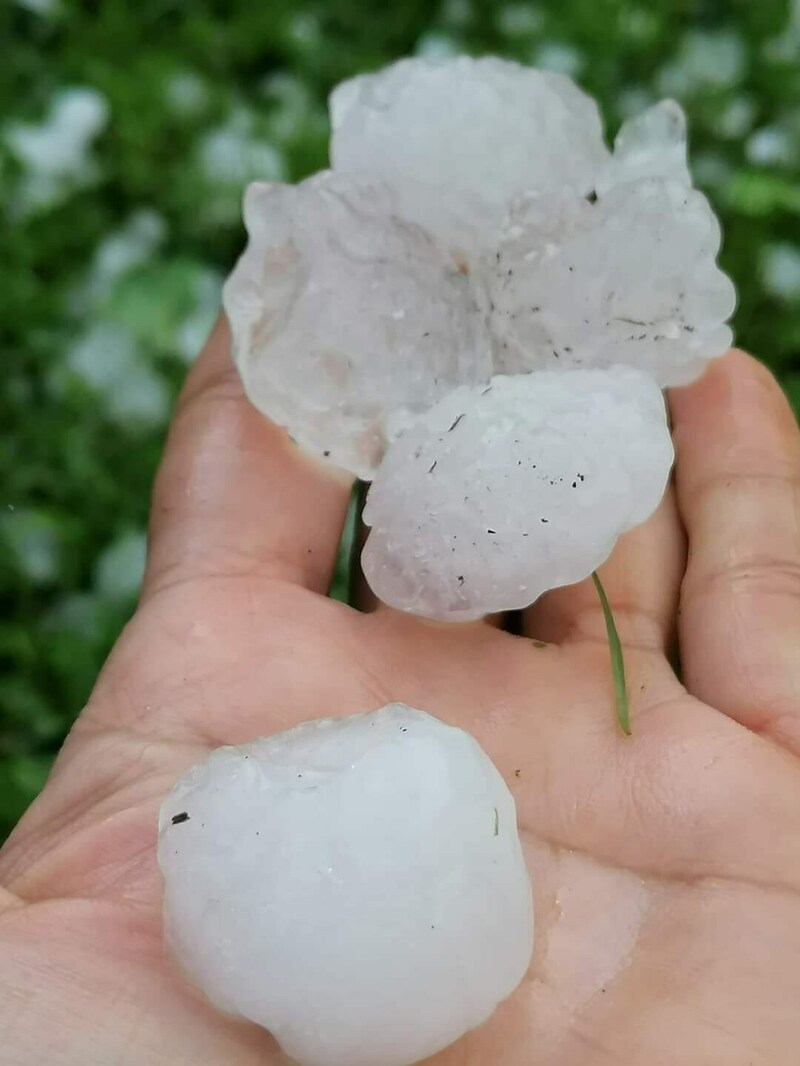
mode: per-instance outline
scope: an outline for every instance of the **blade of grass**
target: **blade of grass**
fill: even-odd
[[[591,576],[598,595],[606,626],[614,688],[617,719],[622,730],[627,735],[631,735],[631,730],[629,708],[626,685],[623,651],[611,607],[599,576],[595,570]]]

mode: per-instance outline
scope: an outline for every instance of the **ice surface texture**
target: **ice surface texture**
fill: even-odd
[[[367,497],[363,520],[372,527],[361,559],[365,575],[378,596],[392,606],[442,620],[469,620],[490,612],[525,607],[547,589],[582,580],[606,559],[618,535],[647,518],[661,499],[674,458],[662,394],[648,374],[625,366],[607,370],[544,371],[521,377],[495,377],[488,389],[459,389],[436,406],[390,448]]]
[[[595,203],[563,194],[543,195],[533,193],[518,201],[499,240],[493,267],[491,319],[497,369],[515,373],[542,367],[607,366],[625,362],[649,371],[662,387],[686,384],[698,376],[709,359],[724,353],[733,336],[726,322],[735,307],[735,292],[729,279],[715,265],[721,231],[704,195],[675,181],[652,178],[611,186]]]
[[[531,189],[555,190],[569,185],[579,196],[593,190],[595,178],[607,158],[598,106],[567,77],[493,57],[475,59],[465,56],[443,61],[405,59],[375,74],[360,76],[340,84],[331,95],[331,163],[336,170],[371,174],[397,187],[405,215],[427,228],[445,247],[460,249],[469,257],[477,248],[489,246],[513,199]]]
[[[607,160],[596,176],[594,184],[594,193],[601,195],[614,185],[649,178],[667,179],[688,186],[691,182],[687,161],[687,131],[685,115],[679,105],[673,100],[664,100],[625,122],[616,135],[613,154]]]
[[[217,1006],[270,1028],[286,1052],[304,1066],[405,1066],[433,1053],[483,1021],[520,982],[530,963],[533,933],[531,890],[517,832],[514,800],[497,770],[472,737],[404,704],[392,704],[372,714],[316,722],[236,748],[220,748],[182,780],[161,805],[158,856],[165,887],[165,919],[169,942],[190,976]]]
[[[453,268],[424,231],[398,217],[395,194],[389,187],[368,177],[335,174],[328,170],[296,186],[257,184],[248,187],[243,211],[250,242],[226,284],[222,298],[232,327],[234,356],[251,402],[275,421],[286,426],[303,448],[364,478],[371,478],[391,436],[457,384],[485,380],[490,372],[490,346],[484,318],[478,310],[469,280]]]

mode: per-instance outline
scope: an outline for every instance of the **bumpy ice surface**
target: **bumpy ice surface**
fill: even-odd
[[[715,265],[721,231],[704,195],[676,182],[652,179],[612,186],[596,203],[564,196],[530,195],[517,204],[496,251],[491,288],[493,335],[497,368],[509,373],[545,367],[600,366],[628,363],[649,371],[662,387],[685,384],[697,377],[709,359],[722,354],[730,345],[732,334],[726,323],[735,306],[735,292],[729,279]]]
[[[387,186],[368,178],[324,172],[297,186],[254,184],[247,191],[243,213],[250,241],[224,289],[223,300],[232,328],[234,354],[250,401],[275,421],[285,426],[303,448],[365,478],[371,478],[389,439],[414,416],[459,383],[484,381],[490,373],[490,348],[485,322],[478,312],[468,279],[455,271],[425,232],[399,218],[394,195]]]
[[[615,138],[613,154],[608,158],[595,179],[594,190],[599,196],[616,184],[656,177],[671,180],[684,185],[692,185],[687,162],[687,129],[685,116],[680,106],[675,101],[666,99],[627,120],[620,128]]]
[[[729,278],[715,265],[721,238],[719,224],[705,196],[692,189],[686,162],[686,123],[678,104],[665,100],[624,124],[617,135],[614,152],[596,177],[597,202],[576,196],[569,189],[552,192],[533,190],[517,200],[508,216],[489,264],[492,330],[496,369],[510,374],[543,367],[600,366],[628,363],[650,371],[662,387],[686,384],[698,377],[709,360],[726,352],[733,337],[727,322],[735,307],[735,290]]]
[[[359,76],[337,86],[330,101],[332,123],[331,158],[334,169],[373,174],[397,186],[405,216],[428,228],[447,248],[460,248],[469,256],[476,246],[487,247],[514,197],[530,189],[548,190],[570,185],[578,195],[590,192],[607,155],[598,108],[569,78],[493,57],[475,59],[464,56],[453,59],[404,59],[372,75]]]
[[[392,704],[372,714],[316,722],[236,748],[220,748],[182,780],[161,805],[158,856],[164,882],[166,927],[170,944],[190,976],[217,1006],[270,1028],[287,1053],[304,1066],[403,1066],[435,1052],[483,1021],[523,978],[531,957],[533,930],[531,890],[517,832],[514,800],[497,770],[472,737],[404,704]]]
[[[495,377],[488,389],[458,389],[430,411],[390,448],[368,495],[363,520],[372,527],[362,554],[363,571],[375,593],[389,605],[440,620],[468,620],[490,612],[525,607],[546,590],[586,578],[609,554],[618,535],[648,518],[662,497],[674,456],[661,392],[649,375],[624,365],[608,370],[544,371],[520,377]]]

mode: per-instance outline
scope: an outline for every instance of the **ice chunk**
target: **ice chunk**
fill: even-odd
[[[619,534],[645,520],[660,502],[674,458],[662,394],[649,374],[621,365],[607,370],[544,371],[513,377],[496,376],[488,389],[456,389],[391,446],[369,491],[363,519],[371,528],[362,556],[363,571],[374,592],[389,605],[435,619],[456,621],[529,605],[546,590],[584,579],[607,558]]]
[[[399,219],[393,191],[371,178],[324,172],[296,186],[255,184],[248,187],[243,211],[250,242],[224,288],[223,301],[232,327],[234,356],[250,399],[261,411],[286,428],[302,447],[366,479],[371,477],[392,434],[458,383],[486,381],[490,373],[489,341],[483,314],[478,309],[469,279],[456,271],[422,230]]]
[[[473,58],[463,56],[445,59],[404,59],[372,75],[362,75],[338,85],[329,100],[332,124],[331,155],[333,169],[368,173],[392,183],[399,191],[404,215],[427,228],[445,246],[471,258],[476,246],[488,247],[512,200],[528,190],[546,191],[571,186],[581,195],[593,189],[597,173],[607,157],[598,107],[569,78],[493,57]]]
[[[530,962],[533,933],[531,890],[517,831],[514,801],[499,772],[470,735],[402,704],[391,704],[372,714],[315,722],[236,748],[222,748],[189,773],[163,802],[160,816],[158,857],[164,880],[166,926],[169,942],[189,975],[216,1005],[270,1029],[288,1054],[302,1066],[404,1066],[436,1052],[487,1018],[521,981]]]
[[[625,122],[616,136],[613,153],[601,170],[596,181],[595,190],[599,196],[618,183],[648,178],[663,178],[689,186],[691,182],[687,161],[687,127],[684,112],[675,101],[666,99]]]
[[[568,195],[529,195],[519,201],[506,226],[490,268],[491,320],[497,370],[514,373],[537,368],[589,367],[628,363],[649,371],[662,386],[687,384],[701,373],[709,359],[723,354],[733,338],[727,322],[735,307],[735,290],[730,280],[716,265],[721,229],[704,195],[675,181],[648,179],[614,186],[594,203]]]

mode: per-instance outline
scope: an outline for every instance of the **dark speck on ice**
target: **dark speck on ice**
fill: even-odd
[[[171,820],[172,825],[176,825],[181,824],[189,820],[189,816],[188,812],[184,811],[177,814],[173,816]]]

